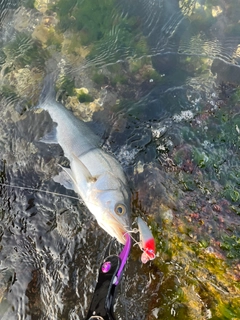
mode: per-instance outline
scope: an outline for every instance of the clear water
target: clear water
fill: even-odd
[[[117,294],[115,313],[118,319],[239,319],[240,239],[239,140],[240,126],[239,111],[240,89],[240,50],[239,1],[207,1],[137,0],[61,1],[1,1],[0,6],[0,160],[0,183],[34,189],[0,186],[0,319],[84,319],[90,303],[103,253],[110,239],[79,200],[75,199],[76,195],[53,181],[53,177],[58,171],[58,163],[66,163],[60,146],[43,144],[40,140],[53,127],[50,118],[44,113],[36,113],[33,107],[37,105],[45,74],[57,69],[60,74],[57,86],[57,98],[78,116],[89,122],[94,131],[103,138],[103,147],[114,154],[126,172],[132,192],[133,219],[140,214],[151,225],[157,244],[157,258],[146,266],[140,263],[141,251],[134,246]],[[74,104],[70,98],[77,96],[75,88],[88,88],[89,95],[78,95],[78,102]],[[87,100],[97,102],[92,108]]]

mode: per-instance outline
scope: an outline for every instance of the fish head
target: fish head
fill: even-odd
[[[90,210],[95,216],[99,225],[110,235],[116,238],[120,243],[125,244],[126,242],[124,235],[131,229],[130,224],[130,197],[129,192],[125,189],[118,188],[120,189],[100,190],[92,190],[91,197],[88,198],[87,205]]]

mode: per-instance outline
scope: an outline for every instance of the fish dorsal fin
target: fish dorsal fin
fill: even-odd
[[[81,169],[81,173],[82,173],[84,177],[87,182],[96,182],[98,177],[94,176],[96,177],[92,176],[92,175],[84,163],[73,153],[72,152],[72,156],[73,158]]]

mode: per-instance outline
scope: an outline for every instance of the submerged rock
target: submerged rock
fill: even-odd
[[[66,101],[66,107],[70,109],[71,109],[76,116],[84,121],[92,121],[92,117],[94,113],[100,110],[103,110],[103,107],[99,105],[98,100],[99,99],[94,100],[93,102],[87,103],[80,103],[78,98],[75,96],[71,96],[73,97],[68,97]]]
[[[30,101],[32,105],[36,105],[38,101],[40,92],[39,82],[41,81],[43,77],[43,73],[39,69],[35,68],[30,69],[28,68],[23,68],[16,70],[12,71],[6,75],[5,80],[6,81],[7,81],[10,86],[14,87],[18,96],[22,98],[26,98],[29,103]]]

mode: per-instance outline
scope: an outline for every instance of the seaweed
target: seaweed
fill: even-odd
[[[235,235],[229,236],[225,235],[222,237],[222,241],[220,245],[221,248],[227,251],[227,257],[231,259],[238,259],[240,256],[240,236]]]
[[[122,15],[118,12],[117,3],[115,0],[87,0],[89,1],[71,0],[66,2],[65,0],[61,0],[51,8],[58,13],[59,20],[58,28],[63,32],[69,29],[79,34],[79,43],[84,46],[89,45],[93,45],[90,53],[88,59],[93,59],[97,56],[99,56],[102,51],[108,49],[115,61],[122,58],[127,55],[144,54],[148,53],[148,46],[146,40],[142,35],[138,36],[140,23],[136,17],[127,17]]]
[[[24,7],[31,9],[34,9],[34,6],[35,0],[24,0],[22,3]]]
[[[108,79],[103,73],[95,72],[94,72],[92,76],[92,80],[97,84],[100,86],[108,84]]]
[[[78,93],[78,98],[79,102],[84,103],[84,102],[87,103],[94,101],[94,99],[88,94],[84,92],[83,92],[79,94]]]
[[[57,89],[62,91],[61,97],[59,97],[59,99],[62,98],[63,95],[73,96],[74,95],[74,91],[75,87],[74,80],[73,80],[66,76],[63,76],[57,84]]]
[[[8,59],[13,62],[14,65],[19,68],[22,68],[28,65],[31,67],[37,66],[42,66],[47,56],[46,52],[42,48],[41,44],[39,42],[35,41],[29,36],[24,33],[19,32],[3,49],[4,52]]]
[[[88,44],[94,41],[101,39],[107,30],[110,30],[112,21],[108,18],[111,17],[112,11],[115,4],[115,0],[90,0],[86,1],[76,0],[64,1],[66,0],[61,0],[56,4],[51,9],[57,12],[60,20],[58,27],[64,32],[65,30],[70,28],[74,31],[81,31],[86,33],[88,37],[82,37],[82,44]]]

